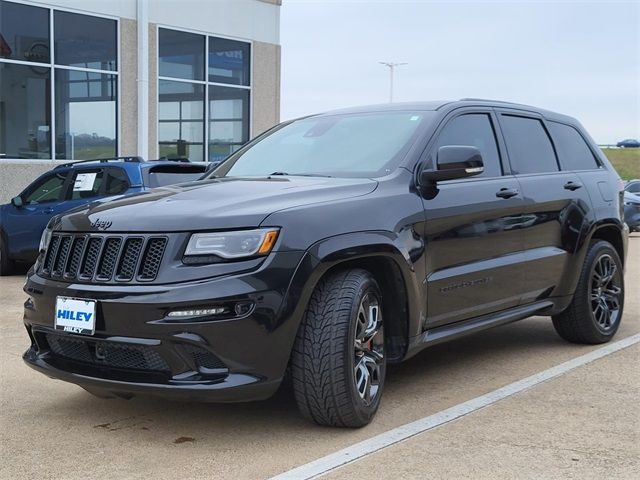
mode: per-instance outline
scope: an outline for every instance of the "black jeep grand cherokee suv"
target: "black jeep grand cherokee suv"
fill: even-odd
[[[101,396],[151,394],[218,402],[256,400],[271,396],[288,373],[302,414],[320,424],[357,427],[369,423],[378,408],[384,387],[386,364],[399,362],[434,344],[534,315],[551,316],[557,332],[568,341],[593,344],[609,341],[620,325],[624,301],[623,269],[628,231],[621,218],[623,188],[617,174],[576,119],[521,105],[472,99],[463,101],[384,105],[336,111],[281,124],[239,150],[202,180],[137,194],[104,204],[96,204],[55,219],[43,235],[40,257],[27,277],[24,321],[32,343],[24,358],[28,365],[51,377],[73,382]]]

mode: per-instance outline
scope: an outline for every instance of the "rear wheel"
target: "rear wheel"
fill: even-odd
[[[601,240],[592,242],[587,253],[579,281],[572,302],[566,310],[553,318],[553,324],[558,334],[563,338],[571,342],[578,343],[596,344],[608,342],[614,335],[619,327],[622,316],[624,303],[624,280],[621,260],[616,251],[610,243]]]
[[[12,275],[15,266],[13,261],[9,258],[7,249],[4,240],[0,236],[0,276]]]
[[[369,423],[378,409],[384,385],[386,365],[382,311],[382,298],[379,287],[371,274],[363,269],[351,269],[334,274],[320,281],[314,292],[297,335],[291,363],[294,394],[298,405],[303,415],[321,425],[347,427],[360,427]]]

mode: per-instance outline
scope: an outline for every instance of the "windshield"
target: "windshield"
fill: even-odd
[[[640,193],[640,182],[633,182],[628,185],[626,189],[628,192],[635,193]]]
[[[398,164],[418,135],[419,127],[435,113],[421,110],[420,112],[384,112],[312,117],[299,120],[286,124],[234,154],[212,173],[213,176],[264,176],[277,174],[282,175],[319,175],[351,177],[368,177],[385,175]]]

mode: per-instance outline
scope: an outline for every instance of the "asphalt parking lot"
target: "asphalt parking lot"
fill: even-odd
[[[558,338],[548,318],[533,318],[430,349],[403,364],[390,369],[387,386],[380,411],[371,426],[357,430],[320,428],[301,419],[290,395],[284,390],[268,401],[249,404],[221,405],[177,403],[142,397],[127,401],[97,399],[76,386],[48,379],[25,366],[20,358],[29,343],[21,321],[23,296],[21,276],[0,278],[0,404],[1,478],[129,478],[210,478],[259,479],[277,475],[399,426],[436,413],[603,347],[571,345]],[[373,473],[379,478],[640,478],[640,343],[627,347],[451,422],[374,453],[327,474],[327,478],[355,478]],[[631,236],[626,275],[626,302],[623,322],[614,342],[640,333],[640,235]]]

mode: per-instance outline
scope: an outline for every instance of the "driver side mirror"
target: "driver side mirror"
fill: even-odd
[[[11,199],[11,203],[17,208],[21,208],[24,204],[22,199],[20,196],[16,196]]]
[[[484,170],[482,155],[478,148],[471,146],[443,146],[438,149],[435,163],[436,169],[423,169],[420,174],[420,181],[421,185],[435,184],[439,181],[465,178],[481,174]]]

